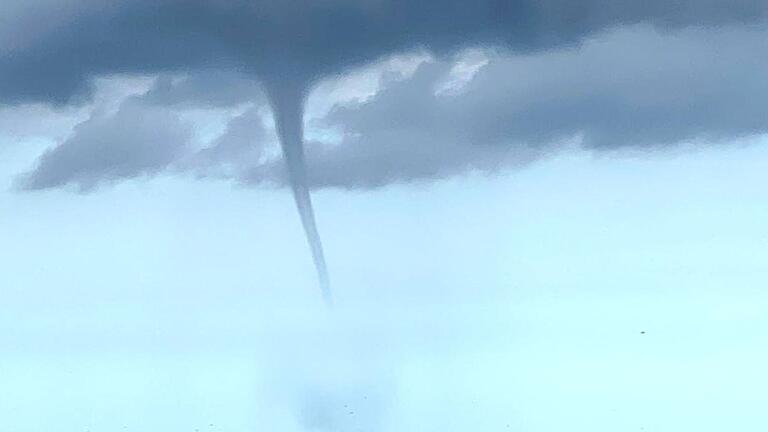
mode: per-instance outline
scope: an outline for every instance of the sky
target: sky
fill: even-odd
[[[91,0],[11,2],[0,8],[0,249],[0,432],[96,431],[596,431],[765,430],[767,338],[768,180],[767,63],[768,7],[763,1],[585,2],[578,10],[561,0],[444,2],[439,9],[393,0],[327,0],[320,2],[128,0],[107,6]],[[316,249],[310,253],[296,206],[308,205],[319,229],[334,305],[329,309],[318,290]],[[295,107],[299,121],[278,114]],[[297,148],[299,164],[282,158]],[[285,145],[303,125],[303,136]]]

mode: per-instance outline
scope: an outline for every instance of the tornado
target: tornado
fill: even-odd
[[[295,202],[312,256],[322,297],[327,306],[332,306],[333,301],[323,247],[316,223],[313,206],[309,190],[306,168],[304,148],[303,126],[304,104],[306,96],[306,87],[299,85],[281,85],[274,82],[267,84],[267,92],[273,112],[275,124],[283,155],[289,181]]]

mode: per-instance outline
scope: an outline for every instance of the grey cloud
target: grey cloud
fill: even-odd
[[[381,92],[365,102],[338,107],[319,123],[348,132],[340,144],[332,147],[310,142],[306,148],[312,187],[377,187],[393,182],[440,178],[472,170],[492,172],[529,163],[555,150],[560,141],[581,135],[585,146],[595,149],[660,146],[691,140],[721,140],[765,132],[767,60],[759,54],[768,50],[765,1],[654,1],[639,3],[593,0],[574,6],[564,0],[451,2],[432,3],[385,0],[315,2],[130,0],[118,3],[45,1],[33,3],[38,7],[20,7],[20,2],[9,3],[2,9],[30,24],[36,18],[51,24],[32,33],[4,17],[5,33],[16,28],[14,41],[3,43],[0,61],[0,104],[39,101],[57,104],[88,96],[93,78],[116,73],[160,74],[158,79],[141,100],[110,118],[96,117],[80,126],[69,140],[44,155],[22,185],[36,189],[75,183],[86,189],[101,182],[158,172],[172,166],[200,177],[215,176],[233,177],[244,183],[285,183],[284,162],[265,159],[264,146],[274,139],[256,114],[265,101],[258,79],[292,85],[342,71],[352,65],[415,48],[426,48],[442,55],[473,45],[501,48],[459,94],[434,94],[453,64],[442,56],[408,80],[390,79]],[[229,108],[249,103],[254,107],[230,122],[226,133],[197,154],[184,146],[189,134],[168,109]]]
[[[569,0],[444,0],[436,3],[406,0],[323,1],[305,0],[276,1],[262,0],[130,0],[109,3],[88,1],[65,2],[37,1],[24,8],[4,7],[8,22],[21,21],[36,24],[34,34],[4,48],[0,63],[0,103],[45,101],[62,104],[88,96],[92,78],[117,73],[153,73],[207,69],[234,70],[256,75],[273,86],[286,85],[303,86],[317,78],[336,73],[353,64],[364,63],[383,56],[423,46],[441,54],[469,45],[498,45],[520,52],[531,52],[580,42],[587,36],[614,26],[645,22],[666,28],[765,21],[768,5],[764,0],[651,0],[640,3],[634,1],[592,0],[575,3]],[[28,35],[31,30],[8,24],[15,34]],[[68,13],[50,13],[60,7]]]
[[[260,84],[251,77],[233,71],[205,70],[192,71],[181,76],[168,74],[158,77],[154,84],[143,97],[146,102],[158,105],[184,107],[208,107],[212,108],[229,107],[247,103],[263,102],[264,97]]]
[[[456,95],[436,94],[435,89],[451,70],[449,61],[424,64],[411,79],[388,81],[380,93],[363,103],[338,107],[324,120],[328,126],[341,128],[348,132],[341,144],[333,146],[308,145],[308,166],[314,187],[366,188],[385,185],[392,182],[439,178],[471,170],[494,171],[527,163],[556,150],[559,143],[579,137],[584,147],[600,151],[624,148],[653,149],[682,142],[724,142],[741,137],[768,132],[768,82],[763,77],[768,71],[768,57],[755,54],[768,50],[768,30],[711,31],[699,29],[664,35],[642,26],[602,35],[579,48],[528,56],[496,56]],[[259,182],[271,170],[255,168],[244,181]]]
[[[261,106],[255,105],[229,121],[224,132],[205,148],[193,154],[186,160],[180,161],[178,168],[183,171],[191,171],[200,177],[217,176],[238,176],[244,168],[258,165],[264,154],[268,142],[273,142],[275,138],[266,127],[260,113]]]
[[[121,106],[118,112],[112,115],[98,114],[77,126],[71,136],[59,145],[43,154],[34,169],[18,178],[18,187],[29,190],[44,189],[72,184],[78,186],[81,191],[91,190],[104,182],[111,182],[122,179],[156,174],[165,169],[184,152],[190,138],[190,128],[179,119],[177,115],[165,109],[145,106],[136,100],[129,100]]]
[[[343,141],[331,146],[318,142],[307,142],[308,173],[313,187],[370,188],[397,182],[428,181],[472,171],[493,172],[523,166],[558,150],[561,143],[579,137],[586,148],[602,151],[628,147],[652,149],[688,141],[726,142],[737,137],[768,132],[764,114],[768,109],[768,85],[759,71],[768,71],[768,58],[754,54],[768,50],[768,32],[765,28],[691,29],[665,34],[645,25],[600,34],[578,47],[569,47],[537,54],[518,55],[489,51],[489,62],[458,92],[436,93],[454,65],[452,61],[438,60],[422,64],[410,79],[396,73],[384,79],[380,92],[363,102],[346,102],[322,118],[313,120],[314,126],[345,131]],[[159,80],[133,107],[134,118],[141,109],[150,111],[141,117],[151,117],[169,104],[175,109],[239,105],[257,94],[251,107],[228,122],[225,132],[199,151],[172,148],[169,155],[162,146],[144,146],[139,135],[127,130],[122,146],[130,146],[158,152],[156,171],[172,165],[174,172],[185,171],[197,177],[232,178],[247,184],[286,184],[284,162],[270,157],[267,147],[275,145],[276,138],[262,117],[266,102],[252,80],[235,74],[200,73]],[[118,157],[91,158],[89,174],[94,179],[101,173],[109,180],[135,176],[137,172],[120,169]],[[82,174],[64,174],[61,169],[79,166],[41,162],[35,176],[44,178],[48,169],[57,169],[50,177],[76,177]],[[156,123],[156,134],[172,134],[176,121]],[[59,186],[62,182],[37,182],[39,188]],[[218,93],[210,89],[225,89],[230,84],[236,91]]]

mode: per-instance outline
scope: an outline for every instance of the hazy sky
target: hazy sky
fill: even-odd
[[[765,262],[768,257],[766,146],[759,140],[749,146],[644,158],[595,158],[585,153],[569,153],[514,174],[491,178],[465,177],[428,186],[399,186],[373,192],[323,192],[316,199],[338,301],[332,315],[325,311],[317,295],[312,268],[288,194],[283,191],[237,189],[224,182],[198,182],[167,178],[132,182],[86,196],[59,191],[30,194],[3,192],[0,208],[3,301],[0,310],[0,416],[5,431],[218,430],[312,430],[313,422],[332,426],[324,430],[506,430],[546,431],[559,430],[759,430],[767,425],[764,414],[768,329]],[[16,161],[28,159],[4,149]]]
[[[768,354],[768,224],[768,113],[767,6],[762,0],[711,1],[585,2],[579,11],[561,0],[444,2],[438,8],[394,0],[330,0],[319,2],[128,0],[117,3],[11,0],[0,9],[0,432],[101,431],[531,431],[763,431],[768,425],[764,412]],[[306,166],[337,305],[331,311],[322,304],[312,263],[289,190],[267,95],[273,86],[306,86]]]

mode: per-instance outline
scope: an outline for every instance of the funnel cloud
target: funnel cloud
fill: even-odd
[[[328,272],[321,240],[318,231],[308,184],[305,162],[303,122],[304,102],[304,89],[298,85],[288,86],[268,85],[267,90],[274,115],[277,132],[281,146],[290,185],[303,227],[313,258],[323,299],[330,306],[332,302]]]

